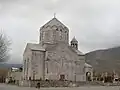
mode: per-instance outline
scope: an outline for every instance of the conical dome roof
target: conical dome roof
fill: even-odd
[[[78,42],[74,36],[71,42]]]

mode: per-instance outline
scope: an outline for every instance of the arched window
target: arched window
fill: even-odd
[[[60,32],[59,36],[60,34],[60,41],[62,38],[62,31],[61,28],[59,34]]]
[[[29,80],[31,80],[31,77],[29,77]]]
[[[24,74],[25,76],[26,68],[26,60],[24,60]]]
[[[68,32],[66,38],[67,36],[67,41],[69,37],[68,38]]]
[[[46,63],[46,73],[48,74],[49,73],[48,70],[48,60]]]
[[[77,48],[77,44],[75,44],[76,49]]]
[[[47,32],[43,32],[42,34],[42,38],[44,41],[45,37],[45,33]]]
[[[62,32],[62,29],[59,30]]]
[[[56,28],[56,31],[58,31],[58,28]]]
[[[40,42],[42,39],[42,33],[40,33]]]
[[[27,58],[26,65],[27,63],[26,68],[27,73],[28,75],[29,63],[29,58]]]

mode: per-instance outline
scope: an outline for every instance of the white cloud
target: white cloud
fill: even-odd
[[[36,42],[38,41],[39,33],[39,28],[48,21],[52,18],[54,13],[58,13],[56,15],[57,18],[70,28],[70,40],[75,35],[79,42],[79,47],[81,51],[86,52],[102,48],[107,48],[120,45],[120,39],[119,41],[120,35],[119,36],[120,30],[120,2],[119,0],[0,0],[0,28],[4,29],[8,36],[10,36],[13,42],[12,47],[12,52],[11,50],[13,57],[11,58],[18,58],[22,59],[22,54],[24,49],[27,42]],[[16,60],[11,60],[14,61]]]

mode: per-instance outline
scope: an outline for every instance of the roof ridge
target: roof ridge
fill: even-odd
[[[67,28],[62,22],[55,17],[53,18],[46,23],[40,28],[42,28],[48,24],[49,25],[52,21],[56,20],[58,22],[63,26]]]

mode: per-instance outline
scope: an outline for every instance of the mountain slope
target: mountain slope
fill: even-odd
[[[91,52],[86,54],[86,62],[92,65],[95,70],[98,71],[110,71],[117,70],[115,71],[120,72],[120,47],[114,47],[116,48],[112,48],[103,50],[99,50]]]
[[[0,63],[0,68],[10,68],[14,67],[18,68],[22,67],[22,64],[12,64],[4,63]]]

